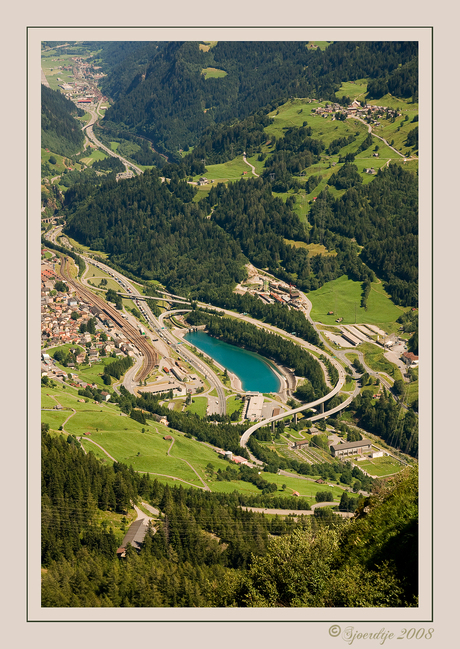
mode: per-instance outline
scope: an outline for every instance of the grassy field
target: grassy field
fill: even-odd
[[[318,290],[310,292],[308,296],[312,303],[311,317],[315,320],[327,325],[335,324],[335,320],[339,317],[343,318],[342,324],[354,324],[356,319],[356,324],[367,323],[385,326],[388,321],[392,323],[406,310],[393,304],[380,283],[373,283],[368,299],[367,311],[360,306],[362,290],[361,282],[355,282],[344,275],[339,278],[327,283]],[[334,311],[334,315],[328,316],[328,311]]]
[[[103,259],[107,259],[108,255],[102,251],[94,250],[86,246],[71,238],[67,235],[65,235],[73,247],[77,252],[81,252],[87,254],[93,254],[99,256]]]
[[[56,172],[52,175],[57,175],[62,174],[67,167],[65,163],[67,159],[66,157],[52,152],[42,148],[41,151],[41,163],[48,162],[52,170]],[[49,163],[49,160],[52,155],[56,160],[56,164]],[[80,165],[77,166],[80,168]]]
[[[242,481],[229,482],[216,480],[218,468],[225,470],[228,465],[226,460],[206,445],[195,440],[186,438],[183,434],[157,423],[143,425],[126,416],[121,416],[118,407],[112,404],[79,403],[77,391],[69,386],[65,389],[60,384],[54,388],[42,388],[43,405],[51,406],[55,403],[49,395],[55,395],[57,399],[68,410],[60,411],[42,411],[42,421],[49,423],[52,434],[57,434],[59,428],[71,413],[70,408],[77,410],[65,426],[66,432],[82,438],[82,444],[87,452],[91,452],[104,463],[112,462],[103,451],[91,442],[98,444],[117,460],[131,466],[137,471],[150,473],[152,478],[171,485],[180,484],[186,487],[188,483],[199,488],[204,486],[197,474],[205,481],[212,491],[220,493],[229,493],[236,490],[242,493],[261,493],[256,486]],[[317,491],[331,490],[338,501],[342,492],[339,486],[319,485],[311,481],[265,473],[262,477],[278,486],[277,495],[291,495],[294,490],[303,494],[313,502]],[[174,443],[171,447],[171,440],[162,439],[166,434],[174,437]],[[86,437],[83,433],[91,433],[90,437]],[[287,489],[280,489],[284,483]]]
[[[91,114],[87,111],[86,110],[83,116],[76,118],[79,119],[77,120],[85,124],[90,121],[91,117]],[[100,150],[94,149],[98,151]]]
[[[276,475],[268,473],[263,473],[262,476],[270,482],[275,483],[280,491],[283,484],[286,484],[286,495],[292,495],[292,491],[297,491],[301,496],[305,496],[313,503],[315,502],[314,498],[316,493],[320,491],[331,491],[338,502],[344,490],[337,486],[330,487],[326,484],[318,484],[311,480],[307,480],[300,478],[293,478],[280,475]]]
[[[348,380],[345,384],[342,389],[342,391],[348,392],[352,392],[354,389],[356,384],[355,381],[351,380]]]
[[[342,96],[349,97],[351,101],[357,99],[360,101],[365,99],[365,94],[367,91],[367,79],[361,79],[353,81],[343,82],[340,88],[336,91],[335,95],[339,100]]]
[[[248,165],[244,163],[242,157],[237,157],[223,164],[211,165],[206,165],[206,176],[209,180],[220,181],[238,180],[244,177],[252,177],[251,170]],[[197,175],[193,180],[198,181],[201,175]],[[244,172],[247,172],[245,176]]]
[[[93,149],[90,156],[80,159],[82,160],[80,161],[89,166],[91,166],[94,162],[98,160],[102,160],[108,157],[108,156],[98,149]]]
[[[205,78],[205,79],[212,78],[221,78],[227,76],[228,73],[224,70],[210,67],[207,68],[202,70],[201,73]]]
[[[335,139],[353,134],[367,134],[367,127],[356,120],[334,121],[329,117],[326,119],[312,112],[319,107],[325,106],[326,102],[319,102],[309,103],[309,99],[294,99],[293,101],[289,101],[268,114],[275,121],[264,129],[268,136],[274,135],[278,138],[283,137],[285,129],[292,127],[299,128],[306,122],[308,127],[312,128],[312,137],[322,139],[326,147]]]
[[[217,45],[218,41],[201,41],[203,42],[199,44],[199,49],[202,51],[206,52],[208,51]]]
[[[108,388],[106,387],[101,378],[103,371],[103,367],[108,364],[114,361],[115,359],[108,357],[104,357],[99,360],[99,362],[90,366],[83,366],[83,368],[78,368],[76,372],[80,379],[88,383],[96,383],[100,389],[104,389]]]
[[[307,244],[304,242],[284,239],[285,243],[297,248],[304,248],[308,250],[310,256],[322,255],[325,256],[336,256],[337,253],[334,251],[328,251],[326,247],[320,244]]]
[[[369,343],[362,343],[359,348],[364,354],[365,363],[373,370],[377,372],[383,372],[387,374],[395,380],[402,379],[401,371],[393,364],[384,357],[384,350],[376,346]]]
[[[42,411],[41,416],[41,422],[49,424],[50,430],[58,431],[59,428],[64,422],[71,413],[67,411]]]
[[[208,401],[207,397],[194,397],[191,404],[186,407],[186,411],[188,411],[194,414],[197,414],[202,417],[206,416]]]
[[[324,50],[333,42],[331,41],[310,41],[306,44],[309,49],[311,45],[314,48],[318,48],[322,50]]]
[[[383,457],[360,461],[357,464],[359,468],[365,471],[374,477],[383,477],[397,473],[403,469],[405,466],[393,458],[384,456]]]
[[[63,351],[66,355],[70,350],[71,349],[77,349],[79,354],[83,351],[83,347],[82,346],[70,343],[65,343],[67,344],[59,345],[61,346],[51,348],[49,352],[44,352],[50,354],[50,356],[54,357],[54,353],[57,351]]]
[[[242,401],[234,396],[232,396],[227,399],[226,403],[227,403],[226,412],[229,416],[230,415],[234,412],[242,409]]]
[[[178,478],[199,487],[203,485],[196,474],[184,460],[190,463],[203,480],[207,478],[206,468],[209,463],[213,464],[215,471],[220,467],[223,471],[227,465],[226,461],[208,447],[195,440],[188,439],[180,433],[161,426],[154,426],[160,430],[160,434],[150,431],[143,434],[139,431],[123,432],[119,431],[101,432],[92,434],[91,438],[102,446],[116,459],[132,466],[135,470]],[[163,439],[164,434],[171,435],[175,441],[171,448],[171,441]],[[207,481],[211,480],[208,476]]]

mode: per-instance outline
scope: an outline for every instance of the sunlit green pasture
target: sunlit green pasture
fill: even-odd
[[[379,325],[383,325],[387,322],[394,322],[401,314],[405,310],[393,304],[389,296],[384,291],[381,284],[373,283],[367,304],[367,310],[361,307],[362,284],[349,279],[346,274],[339,278],[325,284],[319,289],[307,294],[312,303],[311,317],[316,321],[326,324],[334,324],[338,316],[343,318],[342,324],[366,323]],[[333,311],[334,315],[327,315],[328,311]]]
[[[313,48],[318,48],[322,50],[324,50],[334,41],[310,41],[307,43],[307,47],[313,46]]]
[[[351,101],[356,99],[360,101],[365,99],[365,94],[367,91],[367,79],[361,79],[359,80],[343,82],[340,88],[336,91],[335,95],[339,100],[342,96],[349,97]]]
[[[397,473],[405,468],[405,466],[393,458],[388,456],[361,461],[357,463],[359,468],[365,471],[374,477],[383,477]]]
[[[252,177],[252,173],[250,167],[243,161],[242,157],[238,157],[224,163],[215,165],[207,165],[205,175],[209,180],[220,181],[238,180],[244,177]],[[200,179],[200,174],[193,178],[196,181]]]
[[[202,70],[201,73],[205,78],[205,79],[212,78],[221,78],[227,76],[228,73],[224,70],[210,67],[207,68]]]
[[[108,156],[98,149],[92,149],[90,155],[86,157],[81,159],[81,163],[82,162],[87,165],[92,165],[95,161],[100,160],[102,160],[108,157]]]
[[[196,397],[192,397],[192,403],[186,407],[187,411],[198,415],[202,417],[206,416],[208,401],[207,397],[198,397],[194,396]]]

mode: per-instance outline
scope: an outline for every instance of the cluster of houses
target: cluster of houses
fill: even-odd
[[[251,287],[239,285],[234,289],[234,292],[242,295],[248,293],[257,297],[263,302],[267,304],[272,304],[277,302],[299,310],[302,310],[303,303],[300,292],[294,287],[282,282],[270,281],[265,278],[257,277],[251,277]]]
[[[58,66],[54,69],[69,71],[73,71],[74,67],[78,67],[78,75],[80,78],[73,81],[64,81],[60,77],[56,77],[58,81],[63,81],[59,86],[62,90],[66,97],[77,101],[77,103],[97,103],[100,99],[107,100],[95,86],[89,83],[91,81],[96,81],[106,75],[98,71],[101,67],[94,66],[78,57],[73,57],[73,61],[75,62],[75,66]]]
[[[312,113],[323,116],[325,118],[332,114],[332,119],[335,119],[335,114],[338,113],[347,117],[360,117],[363,119],[370,117],[373,125],[378,126],[381,124],[375,117],[385,115],[386,118],[396,117],[401,116],[401,113],[394,109],[383,106],[376,106],[367,104],[363,107],[359,101],[355,100],[345,108],[337,103],[326,104],[324,107],[312,108]]]
[[[111,355],[118,357],[135,356],[135,348],[117,329],[112,321],[108,318],[97,308],[66,292],[56,291],[55,286],[58,278],[51,263],[43,262],[41,269],[41,338],[42,344],[49,348],[69,343],[85,347],[87,349],[76,356],[76,364],[97,362],[101,354],[106,356]],[[81,332],[81,324],[87,325],[88,321],[95,318],[97,330],[95,335],[88,332]],[[101,336],[101,330],[105,330],[107,336]]]

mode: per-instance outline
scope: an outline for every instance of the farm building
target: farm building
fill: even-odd
[[[294,448],[297,449],[301,448],[304,446],[308,446],[309,442],[308,440],[302,440],[294,443]]]
[[[165,416],[161,416],[157,414],[153,414],[152,416],[154,420],[166,426],[170,425],[169,424],[168,420]]]
[[[123,558],[126,554],[126,549],[129,543],[138,551],[140,551],[143,542],[148,529],[148,519],[139,519],[132,523],[127,532],[122,542],[122,546],[117,549],[117,554],[118,558]]]
[[[419,359],[420,358],[411,352],[406,352],[404,353],[403,353],[401,358],[406,364],[410,366],[413,365],[418,365]]]

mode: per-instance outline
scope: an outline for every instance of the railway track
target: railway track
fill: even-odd
[[[145,337],[139,334],[137,330],[129,322],[125,321],[117,310],[109,305],[101,298],[85,287],[71,276],[67,268],[69,261],[68,257],[63,257],[61,261],[61,275],[80,297],[98,308],[112,319],[130,342],[140,351],[144,358],[143,364],[139,373],[136,377],[136,381],[142,382],[153,370],[158,361],[158,356],[154,348],[150,345]]]

